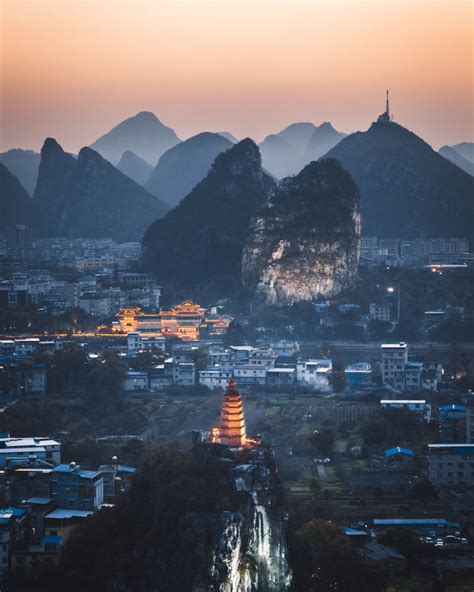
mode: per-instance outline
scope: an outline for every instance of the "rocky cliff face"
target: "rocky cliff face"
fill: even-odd
[[[331,159],[310,163],[297,176],[284,179],[260,213],[254,218],[242,258],[242,280],[247,290],[255,296],[256,300],[268,305],[288,305],[301,300],[312,300],[319,297],[333,297],[342,291],[351,287],[356,279],[360,242],[360,221],[358,189],[351,177],[336,160]]]
[[[272,179],[262,171],[259,150],[253,141],[246,139],[233,146],[229,150],[218,155],[206,177],[173,209],[164,218],[153,223],[147,231],[143,240],[143,264],[146,269],[156,274],[160,282],[173,288],[186,290],[186,294],[202,298],[204,293],[212,293],[213,297],[231,293],[240,287],[240,270],[242,251],[248,232],[250,221],[269,196],[274,186]]]
[[[269,452],[262,448],[237,452],[221,447],[222,462],[228,464],[228,475],[234,494],[224,504],[220,511],[212,514],[190,514],[185,517],[182,533],[187,541],[196,551],[196,574],[193,592],[284,592],[290,588],[291,572],[288,565],[285,531],[286,521],[278,500],[279,483],[274,471]]]

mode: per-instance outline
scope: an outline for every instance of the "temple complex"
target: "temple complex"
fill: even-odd
[[[189,300],[188,299],[168,310],[162,310],[157,313],[145,313],[138,307],[121,308],[117,315],[118,319],[113,328],[116,332],[126,333],[139,332],[144,335],[159,336],[174,336],[186,341],[194,341],[199,339],[203,331],[210,336],[223,335],[232,319],[228,316],[209,313],[205,309]]]

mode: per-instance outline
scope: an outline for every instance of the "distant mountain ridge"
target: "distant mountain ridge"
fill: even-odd
[[[129,151],[148,162],[151,166],[155,166],[162,154],[181,141],[172,129],[163,124],[153,113],[144,111],[121,122],[89,146],[114,165],[118,163],[124,152]]]
[[[144,185],[148,180],[154,168],[147,162],[128,149],[122,156],[117,166],[117,169],[139,184]]]
[[[412,132],[395,122],[377,121],[365,132],[359,132],[349,135],[328,152],[324,158],[336,158],[352,176],[359,187],[361,198],[362,228],[365,235],[382,237],[449,236],[461,236],[474,240],[474,181],[471,176],[433,150],[428,144]]]
[[[20,182],[26,191],[32,196],[34,191],[38,174],[40,159],[40,154],[30,150],[18,149],[12,149],[0,154],[0,163],[4,164],[9,170]]]
[[[291,125],[277,133],[268,135],[259,145],[262,156],[263,167],[276,177],[280,179],[299,173],[310,161],[318,159],[345,137],[343,133],[337,131],[329,122],[325,122],[318,126],[309,122],[300,122]]]
[[[14,226],[20,224],[31,225],[32,219],[32,200],[24,188],[19,181],[10,171],[6,166],[0,163],[0,227]]]
[[[452,147],[446,145],[439,149],[438,153],[452,162],[460,168],[471,175],[474,175],[474,164],[465,158],[458,152]]]
[[[208,173],[217,155],[231,148],[233,144],[219,133],[203,132],[184,141],[167,151],[161,158],[145,184],[145,188],[154,195],[172,205],[177,205]]]
[[[38,180],[33,200],[36,214],[36,231],[41,236],[89,237],[94,238],[111,237],[118,241],[140,240],[144,231],[152,220],[165,214],[170,207],[157,199],[90,148],[81,149],[77,160],[65,152],[54,139],[48,138],[42,148]]]

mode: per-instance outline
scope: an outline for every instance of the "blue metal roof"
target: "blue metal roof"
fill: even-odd
[[[53,535],[45,535],[41,540],[42,543],[49,544],[61,544],[63,540],[63,536]]]
[[[23,516],[26,512],[26,510],[18,508],[14,508],[10,507],[11,508],[4,508],[0,509],[0,524],[8,524],[13,517],[17,518]]]
[[[60,464],[53,469],[54,472],[61,473],[69,473],[83,478],[90,479],[100,476],[100,473],[96,471],[92,471],[81,469],[79,465]]]
[[[369,536],[369,533],[365,531],[361,530],[359,530],[352,528],[348,527],[344,529],[344,533],[349,536],[360,536],[364,535],[365,536]]]
[[[52,502],[52,498],[41,497],[35,496],[37,497],[32,497],[26,500],[26,503],[31,504],[42,505],[46,505],[51,502]]]
[[[416,456],[412,450],[406,448],[400,447],[393,447],[395,448],[388,449],[384,451],[384,455],[387,456],[392,456],[398,454],[403,454],[412,456]]]
[[[442,406],[438,409],[441,411],[466,411],[466,407],[464,406],[454,404],[450,404],[452,405],[448,405]]]

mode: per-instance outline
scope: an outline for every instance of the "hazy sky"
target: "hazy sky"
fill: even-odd
[[[437,147],[473,139],[473,0],[376,0],[361,2],[353,0],[168,0],[1,0],[1,150],[17,146],[39,149],[45,137],[54,136],[66,149],[75,151],[90,143],[121,120],[142,110],[152,111],[165,123],[174,128],[182,139],[203,130],[227,130],[239,137],[250,136],[257,140],[296,121],[331,122],[343,132],[365,129],[384,107],[385,89],[390,88],[395,119]]]

